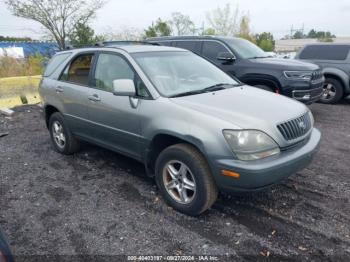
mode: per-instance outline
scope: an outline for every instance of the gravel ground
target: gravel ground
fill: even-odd
[[[336,106],[316,104],[311,106],[316,120],[316,126],[322,131],[323,137],[320,150],[313,162],[308,168],[266,191],[242,196],[221,195],[212,209],[197,218],[189,217],[178,213],[165,205],[153,181],[146,176],[142,165],[132,160],[104,149],[85,144],[81,151],[73,156],[63,156],[53,151],[47,130],[41,117],[41,109],[36,106],[24,106],[15,109],[16,113],[10,119],[0,115],[0,133],[9,132],[7,136],[0,138],[0,226],[7,238],[18,261],[40,260],[49,261],[56,255],[56,259],[76,261],[85,261],[91,254],[90,260],[122,261],[127,258],[116,255],[218,255],[219,261],[255,261],[260,260],[281,261],[350,261],[350,174],[349,170],[350,154],[350,99]]]

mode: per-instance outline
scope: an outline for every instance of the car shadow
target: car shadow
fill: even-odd
[[[105,167],[112,167],[120,169],[125,171],[129,174],[143,179],[146,181],[144,182],[155,184],[154,180],[146,174],[145,166],[140,162],[134,159],[104,148],[85,142],[81,142],[81,146],[80,157],[86,160],[92,159],[95,161],[104,163],[98,167],[102,169]]]
[[[350,105],[350,96],[349,96],[345,98],[338,102],[340,103],[337,104],[346,105]]]

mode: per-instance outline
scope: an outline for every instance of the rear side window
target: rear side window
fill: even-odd
[[[200,52],[200,42],[198,41],[176,41],[175,44],[175,46],[181,48],[186,49],[195,53],[199,54]]]
[[[348,56],[350,48],[350,46],[346,45],[315,45],[313,46],[308,46],[303,49],[300,55],[300,59],[322,60],[345,60]]]
[[[49,76],[65,61],[71,54],[72,53],[64,53],[60,54],[57,54],[53,57],[52,58],[48,64],[44,73],[44,77],[48,77]]]
[[[211,41],[204,41],[203,44],[202,55],[207,58],[213,61],[217,60],[218,54],[221,52],[229,52],[229,50],[222,44],[217,42]]]
[[[94,54],[85,54],[75,58],[70,64],[64,71],[60,79],[61,80],[87,86],[89,82],[89,75],[91,68]]]

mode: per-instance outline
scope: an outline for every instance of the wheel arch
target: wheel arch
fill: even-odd
[[[162,151],[168,147],[176,144],[185,143],[190,145],[197,149],[203,156],[207,161],[210,166],[210,164],[204,152],[203,146],[201,142],[194,138],[186,136],[179,134],[175,134],[166,132],[162,132],[154,135],[146,150],[145,157],[145,164],[148,175],[153,177],[155,173],[155,167],[156,161],[159,155]]]
[[[342,85],[344,89],[344,94],[346,94],[350,93],[350,79],[348,75],[344,72],[338,69],[334,68],[324,68],[323,71],[325,77],[332,78],[338,80]]]
[[[241,78],[241,81],[247,84],[252,86],[261,85],[265,85],[273,89],[273,91],[278,92],[276,91],[280,92],[281,90],[281,85],[278,79],[273,76],[261,74],[247,74]]]
[[[49,125],[49,120],[52,114],[54,114],[56,112],[61,112],[54,106],[50,105],[46,105],[44,108],[44,113],[46,126],[48,129]]]

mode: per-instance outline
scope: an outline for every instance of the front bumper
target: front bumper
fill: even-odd
[[[256,161],[248,162],[230,159],[226,159],[216,160],[215,166],[216,182],[221,191],[251,191],[263,189],[279,182],[306,167],[311,161],[319,146],[321,135],[320,131],[314,128],[308,140],[301,145],[295,147],[295,148],[284,151],[282,151],[279,155],[272,157]],[[221,170],[229,170],[240,174],[240,178],[237,179],[221,175]]]
[[[323,85],[314,89],[308,90],[295,90],[292,92],[293,98],[301,102],[303,102],[307,104],[310,104],[318,101],[322,97],[323,91]]]
[[[306,104],[311,104],[318,101],[322,96],[325,79],[323,76],[322,78],[309,82],[305,81],[301,81],[289,80],[284,83],[284,87],[282,87],[282,94],[286,95]]]

